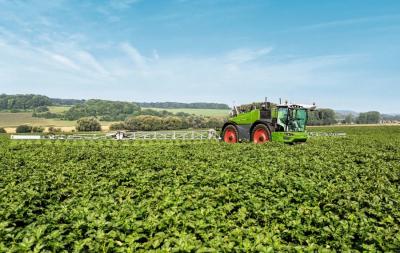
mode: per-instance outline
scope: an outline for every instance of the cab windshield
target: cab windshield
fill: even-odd
[[[283,129],[285,131],[297,132],[301,132],[305,131],[305,128],[307,120],[307,113],[306,109],[279,108],[278,111],[278,125],[280,125]]]

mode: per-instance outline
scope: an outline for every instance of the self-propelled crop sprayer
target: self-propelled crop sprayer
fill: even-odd
[[[238,106],[234,106],[232,110],[230,119],[223,125],[221,133],[221,139],[227,143],[235,143],[243,141],[250,141],[256,143],[264,143],[270,141],[274,141],[288,143],[294,143],[305,142],[309,136],[306,131],[306,127],[308,116],[308,111],[317,109],[315,105],[311,105],[291,104],[287,103],[281,104],[276,104],[268,102],[261,102]]]

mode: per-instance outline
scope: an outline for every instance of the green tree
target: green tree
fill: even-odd
[[[165,130],[170,130],[181,129],[184,127],[182,119],[178,117],[174,116],[169,116],[162,119],[162,129]]]
[[[32,129],[32,127],[28,125],[19,125],[16,129],[16,133],[31,133]]]
[[[380,122],[381,116],[379,112],[377,111],[368,111],[370,112],[360,113],[356,121],[359,124],[376,124]]]
[[[44,128],[40,126],[33,126],[31,130],[32,133],[40,133],[44,132]]]
[[[82,118],[77,121],[76,130],[79,131],[101,131],[101,125],[99,121],[96,118],[92,117],[86,117]]]
[[[308,125],[329,125],[337,123],[336,119],[336,115],[334,110],[325,108],[327,109],[321,109],[314,111],[309,112]]]
[[[58,133],[62,132],[61,128],[55,128],[54,126],[50,126],[48,129],[49,134],[50,133],[54,133],[52,134],[57,133]]]
[[[101,120],[107,121],[124,120],[129,116],[135,115],[139,115],[140,111],[140,107],[135,103],[115,101],[99,100],[97,99],[87,100],[84,104],[78,104],[73,106],[65,113],[64,118],[68,120],[75,120],[84,117],[91,117],[89,116],[97,117],[101,117]]]
[[[213,117],[209,117],[208,119],[207,117],[206,123],[206,127],[209,128],[221,128],[223,125],[225,120],[222,118]]]
[[[354,119],[353,120],[353,115],[352,114],[348,114],[348,116],[347,114],[344,120],[345,125],[346,124],[350,124],[353,123]]]
[[[114,123],[109,126],[109,129],[114,131],[117,130],[127,130],[127,127],[125,123],[123,122],[116,122],[118,123]]]
[[[126,124],[128,129],[130,130],[143,131],[152,131],[159,130],[163,129],[163,125],[161,117],[146,115],[142,115],[134,117],[133,117],[126,120],[125,123]]]
[[[33,109],[42,106],[47,106],[52,105],[51,99],[45,96],[32,94],[22,95],[11,95],[1,94],[0,97],[0,110],[22,110]]]

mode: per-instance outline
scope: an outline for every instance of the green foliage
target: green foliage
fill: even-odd
[[[11,95],[1,94],[0,97],[0,110],[10,110],[13,112],[18,112],[16,111],[23,110],[32,109],[43,106],[48,106],[52,104],[49,98],[45,96],[39,95],[30,94],[26,95]]]
[[[63,117],[68,120],[76,120],[83,117],[87,117],[91,116],[98,117],[104,121],[125,120],[126,117],[130,115],[138,115],[140,112],[140,108],[137,104],[128,102],[111,101],[103,100],[93,99],[85,102],[85,103],[72,106],[68,111],[66,111]]]
[[[58,128],[51,126],[48,128],[48,132],[50,133],[54,133],[52,134],[57,133],[58,133],[62,132],[61,128]]]
[[[152,109],[142,109],[140,113],[142,115],[148,115],[162,117],[169,116],[173,116],[174,114],[165,110],[161,110],[159,111]]]
[[[346,115],[343,123],[348,124],[350,124],[354,122],[354,120],[352,114],[347,114],[349,115]]]
[[[94,117],[85,117],[83,118],[82,118],[77,121],[76,130],[79,131],[101,131],[101,125],[99,121]]]
[[[32,127],[28,125],[19,125],[16,129],[16,133],[30,133],[32,131]]]
[[[125,123],[123,122],[116,122],[118,123],[114,123],[109,126],[109,129],[112,130],[127,130],[127,127]]]
[[[92,252],[277,252],[397,252],[400,247],[400,194],[399,190],[400,168],[400,127],[349,127],[330,129],[316,129],[316,131],[345,131],[349,135],[345,138],[314,138],[308,144],[291,146],[278,143],[268,143],[264,145],[243,144],[231,145],[214,142],[165,142],[70,141],[9,141],[0,138],[0,187],[0,252],[42,251],[47,252],[77,251]]]
[[[85,100],[71,99],[64,99],[54,98],[50,98],[51,102],[55,105],[59,105],[63,106],[68,105],[66,106],[71,105],[81,104],[85,102]]]
[[[34,112],[38,113],[49,112],[49,108],[46,106],[40,106],[35,108],[34,107]]]
[[[44,132],[44,128],[40,126],[33,126],[25,125],[21,125],[16,128],[16,133],[40,133]]]
[[[381,116],[379,112],[375,111],[368,111],[370,112],[360,113],[356,121],[359,124],[376,124],[380,122]]]
[[[201,109],[230,109],[229,105],[218,103],[206,103],[202,102],[198,103],[189,103],[169,102],[145,102],[141,103],[137,103],[142,107],[147,108],[165,108],[167,109],[176,108],[183,109],[181,108]]]
[[[0,134],[7,133],[5,129],[4,128],[0,128]]]
[[[142,115],[131,118],[128,118],[125,122],[126,125],[128,130],[143,131],[150,131],[159,130],[163,129],[162,118],[160,117],[148,115]]]
[[[164,110],[168,112],[172,113],[176,116],[182,116],[184,117],[192,115],[206,116],[210,116],[217,117],[225,118],[229,116],[230,110],[224,109],[203,109],[183,108],[177,108],[167,109],[169,108],[164,109],[156,108],[152,108],[152,110],[158,111],[162,111]]]
[[[334,110],[330,109],[319,109],[315,111],[310,111],[309,114],[308,122],[307,124],[312,126],[315,125],[331,125],[337,123],[336,119],[336,115]]]
[[[44,132],[44,128],[40,126],[33,126],[31,132],[34,133],[40,133]]]
[[[141,115],[134,117],[128,118],[124,123],[126,130],[137,131],[147,131],[170,130],[182,129],[195,128],[215,128],[223,126],[224,121],[223,119],[214,117],[207,117],[192,115],[185,117],[170,116],[162,117],[147,115]]]

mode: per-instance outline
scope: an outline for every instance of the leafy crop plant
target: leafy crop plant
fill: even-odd
[[[11,141],[2,137],[0,141],[0,252],[145,252],[149,251],[202,252],[245,252],[340,251],[359,252],[367,251],[398,252],[400,247],[400,127],[351,127],[339,129],[348,133],[346,138],[316,138],[303,145],[290,146],[278,143],[268,143],[264,145],[244,144],[229,144],[210,142],[161,142],[73,141]]]

